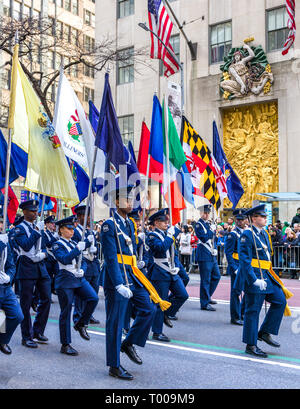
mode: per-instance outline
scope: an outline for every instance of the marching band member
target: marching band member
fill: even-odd
[[[54,285],[54,281],[58,266],[52,252],[52,248],[53,244],[57,241],[57,235],[55,225],[55,220],[54,216],[48,216],[44,221],[46,228],[42,233],[44,236],[47,253],[48,255],[45,262],[48,273],[51,279],[51,292],[55,294]]]
[[[200,218],[195,227],[195,234],[199,240],[196,253],[196,261],[198,262],[201,280],[200,283],[200,302],[201,310],[216,311],[210,304],[217,304],[211,298],[221,278],[217,260],[217,250],[215,247],[215,234],[216,228],[215,224],[209,222],[211,209],[211,205],[206,205],[199,207],[200,213]]]
[[[133,186],[129,186],[112,192],[115,196],[116,211],[114,215],[103,223],[101,237],[105,268],[104,279],[104,285],[106,316],[106,357],[109,368],[109,375],[123,380],[132,380],[133,376],[120,364],[120,351],[124,352],[135,363],[141,365],[142,361],[134,348],[134,344],[143,347],[145,346],[156,308],[151,299],[155,302],[155,294],[151,289],[151,285],[136,265],[137,251],[136,239],[134,232],[134,226],[128,215],[132,210],[133,199],[131,195]],[[126,312],[129,299],[130,299],[136,312],[136,317],[125,339],[121,345],[122,331],[124,323],[124,316]]]
[[[170,328],[173,324],[168,321],[168,316],[174,317],[179,309],[189,297],[179,273],[180,268],[178,258],[175,253],[174,262],[174,268],[172,268],[171,259],[171,248],[174,244],[174,240],[180,234],[180,229],[174,226],[168,227],[169,217],[169,209],[163,209],[149,217],[149,222],[154,226],[155,230],[150,232],[147,239],[147,244],[149,248],[149,261],[148,276],[162,299],[168,299],[169,292],[173,294],[171,307],[164,313],[158,308],[156,312],[152,327],[153,335],[153,339],[165,342],[170,342],[170,339],[163,332],[163,323],[165,322]]]
[[[47,256],[46,249],[42,233],[44,229],[44,222],[38,222],[36,226],[34,223],[37,217],[39,201],[35,200],[29,200],[20,204],[20,209],[22,209],[24,216],[24,221],[15,228],[15,241],[19,249],[19,257],[17,267],[17,278],[20,284],[20,303],[24,317],[24,319],[21,324],[22,340],[22,345],[31,348],[37,348],[37,343],[47,343],[48,339],[44,334],[44,332],[47,322],[50,309],[51,295],[51,281],[45,265],[45,260]],[[39,302],[35,319],[32,326],[30,310],[35,287],[39,295]]]
[[[282,320],[283,314],[287,315],[291,315],[285,299],[293,295],[284,287],[282,282],[272,269],[271,258],[272,249],[268,234],[264,228],[266,224],[267,216],[264,205],[259,205],[245,212],[246,215],[249,216],[250,228],[245,230],[242,235],[240,241],[239,254],[239,269],[234,287],[239,291],[243,290],[245,294],[245,308],[243,334],[243,341],[246,345],[246,353],[259,357],[265,357],[269,356],[257,346],[257,340],[263,341],[275,348],[281,345],[270,336],[272,335],[278,335],[280,325]],[[259,316],[264,300],[270,303],[270,307],[259,330]]]
[[[0,270],[0,309],[4,310],[6,317],[6,324],[5,333],[0,333],[0,351],[8,355],[12,353],[10,346],[8,345],[16,328],[22,321],[24,317],[16,296],[13,291],[11,286],[16,272],[16,270],[13,258],[13,253],[9,243],[8,234],[2,233],[0,228],[0,269],[2,266],[4,270]],[[0,223],[2,223],[1,218]]]
[[[225,252],[228,264],[228,271],[230,275],[231,279],[230,305],[230,309],[231,323],[234,325],[243,325],[242,316],[240,296],[241,293],[233,288],[234,283],[236,278],[239,266],[238,255],[239,240],[245,228],[246,224],[247,217],[244,213],[244,209],[236,209],[233,211],[233,215],[235,218],[235,226],[233,230],[226,236],[224,247]]]
[[[74,325],[74,329],[79,332],[80,336],[85,340],[89,340],[90,338],[87,332],[87,328],[90,318],[96,307],[99,299],[98,296],[92,287],[84,277],[86,268],[86,264],[83,257],[80,270],[77,265],[80,253],[85,250],[89,242],[88,240],[76,242],[72,240],[74,232],[74,215],[56,222],[59,229],[60,238],[53,246],[53,254],[58,264],[58,271],[55,280],[55,289],[57,293],[61,311],[59,319],[60,341],[62,345],[60,352],[69,355],[78,355],[78,353],[71,345],[71,317],[72,303],[75,295],[84,302],[84,308],[79,319]]]

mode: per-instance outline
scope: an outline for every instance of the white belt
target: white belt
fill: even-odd
[[[169,264],[169,259],[167,258],[153,258],[155,264],[172,275],[175,275],[179,273],[176,273],[174,274],[172,269],[171,268]],[[168,266],[167,266],[163,263],[168,263]]]

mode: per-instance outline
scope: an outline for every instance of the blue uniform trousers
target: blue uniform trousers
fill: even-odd
[[[27,340],[32,339],[34,335],[41,334],[43,335],[47,322],[49,314],[51,302],[51,282],[50,278],[40,278],[35,280],[29,279],[20,279],[20,303],[24,317],[24,318],[21,324],[22,339]],[[35,287],[38,291],[39,297],[39,301],[36,316],[32,327],[30,311],[34,290]]]
[[[189,296],[181,278],[177,279],[179,280],[173,281],[157,281],[153,280],[152,282],[160,297],[164,300],[168,300],[169,290],[172,294],[172,304],[170,308],[165,312],[169,316],[175,316],[178,311],[184,303],[188,298]],[[157,334],[161,334],[163,331],[164,313],[158,305],[156,312],[153,322],[152,329],[153,333]]]
[[[56,291],[57,293],[61,311],[59,319],[60,340],[61,344],[71,344],[71,313],[73,300],[75,296],[83,301],[85,306],[82,312],[80,319],[83,325],[88,325],[90,318],[94,311],[97,305],[99,299],[97,294],[91,286],[86,280],[81,280],[81,287],[71,288],[58,288]]]
[[[257,345],[258,330],[259,322],[259,317],[261,309],[265,300],[271,304],[269,309],[261,326],[260,331],[275,335],[277,336],[287,301],[282,290],[278,285],[273,285],[273,293],[265,294],[257,293],[259,294],[245,293],[245,309],[243,333],[243,342],[249,345]]]
[[[122,331],[124,323],[124,319],[128,304],[128,299],[122,296],[114,289],[105,289],[106,327],[106,354],[107,366],[114,367],[120,367],[120,354]],[[125,341],[129,344],[133,344],[144,347],[152,324],[154,315],[157,307],[152,302],[146,289],[133,284],[130,288],[134,296],[130,300],[136,312],[136,317],[126,337]]]
[[[242,318],[241,306],[242,304],[240,297],[241,293],[235,289],[233,288],[236,277],[236,274],[232,273],[230,273],[231,279],[231,283],[230,302],[230,312],[231,320],[241,320]]]
[[[24,317],[20,306],[16,296],[10,286],[6,287],[7,286],[0,286],[0,309],[4,310],[6,315],[6,333],[0,333],[0,344],[9,344],[9,343],[14,332],[17,327],[22,321]]]
[[[73,322],[76,323],[80,318],[81,317],[86,305],[86,301],[83,299],[79,297],[75,296],[74,305],[73,318]],[[99,276],[93,276],[90,278],[85,277],[86,280],[91,286],[94,290],[97,295],[99,291]]]
[[[219,282],[221,277],[218,265],[216,260],[212,261],[199,261],[200,281],[200,304],[201,308],[205,308],[208,304]]]

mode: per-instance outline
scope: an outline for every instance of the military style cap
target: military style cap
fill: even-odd
[[[30,200],[29,200],[22,202],[19,206],[20,209],[25,210],[36,211],[38,210],[39,202],[40,201],[32,199]]]
[[[77,215],[80,215],[85,214],[86,206],[87,205],[80,205],[76,207],[75,208],[74,210]],[[90,214],[90,208],[88,208],[88,214]]]
[[[208,204],[207,205],[203,205],[199,207],[198,208],[198,209],[200,212],[209,213],[211,212],[211,209],[212,205]]]
[[[68,228],[74,228],[74,223],[76,219],[75,215],[68,217],[58,221],[55,224],[59,227],[64,227],[64,226]]]
[[[160,210],[149,217],[149,223],[152,224],[157,220],[161,221],[165,221],[168,220],[169,210],[170,209],[166,208],[161,210]]]
[[[138,209],[133,210],[130,214],[129,212],[128,217],[133,218],[135,220],[140,220],[140,210]]]
[[[242,220],[246,218],[247,216],[245,214],[245,209],[241,208],[240,208],[233,210],[233,216],[238,220]]]
[[[247,210],[245,213],[246,216],[252,216],[256,215],[267,216],[266,212],[265,211],[265,205],[263,204],[261,205],[259,205]]]
[[[53,215],[49,216],[44,220],[44,223],[55,223],[55,219]]]

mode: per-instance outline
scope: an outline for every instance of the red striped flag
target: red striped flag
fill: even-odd
[[[290,48],[293,44],[295,40],[296,31],[295,14],[295,0],[286,0],[286,4],[287,12],[289,16],[287,26],[290,29],[289,34],[283,48],[282,53],[283,55],[287,54]]]
[[[148,0],[148,7],[149,27],[165,44],[172,52],[174,52],[172,47],[170,43],[170,39],[173,26],[173,24],[161,0]],[[179,67],[177,63],[173,57],[167,50],[165,46],[151,33],[151,53],[150,55],[152,59],[161,59],[166,69],[165,70],[164,75],[168,77],[179,71]]]

